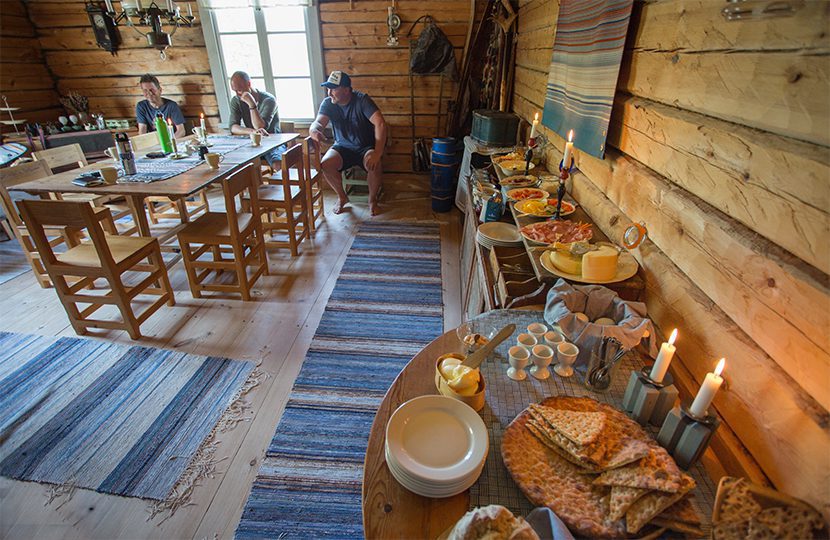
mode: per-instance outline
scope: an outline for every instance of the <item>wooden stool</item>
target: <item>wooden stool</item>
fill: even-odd
[[[355,202],[368,202],[369,196],[369,189],[366,170],[357,165],[342,171],[341,175],[346,193],[349,197],[350,201]],[[381,184],[378,193],[378,199],[380,199],[383,193],[383,185]]]
[[[106,235],[100,224],[107,218],[87,204],[59,201],[20,200],[22,215],[37,248],[42,262],[48,273],[76,333],[83,336],[90,327],[126,330],[132,339],[141,338],[139,326],[165,303],[173,307],[175,301],[157,238]],[[45,226],[85,229],[91,240],[74,246],[63,253],[56,254],[44,231]],[[121,313],[122,321],[91,320],[90,316],[104,305],[115,305]],[[133,312],[132,301],[140,294],[159,295],[157,299],[138,316]],[[110,291],[100,294],[80,294],[81,289],[92,286],[99,277],[108,280]],[[145,272],[149,275],[134,286],[125,286],[123,277],[126,272]],[[79,277],[78,281],[70,286],[66,277]],[[89,304],[82,310],[78,309],[78,304]]]

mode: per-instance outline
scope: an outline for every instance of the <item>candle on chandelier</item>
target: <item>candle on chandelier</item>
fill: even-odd
[[[678,330],[674,329],[669,338],[668,341],[662,344],[658,355],[653,366],[649,376],[654,382],[661,383],[663,380],[676,350],[674,343],[677,337]]]
[[[105,2],[106,8],[108,13],[114,13],[114,8],[111,0],[105,0]]]
[[[175,8],[174,5],[173,0],[167,0],[167,10],[172,13],[175,12]]]
[[[539,114],[540,113],[536,112],[533,120],[531,129],[529,137],[532,141],[536,137],[539,124]]]
[[[573,149],[573,139],[574,131],[570,130],[568,134],[568,140],[565,145],[562,168],[566,170],[570,168],[571,164]]]
[[[191,18],[192,18],[193,14],[192,15],[192,10],[190,2],[189,1],[187,5],[188,13],[188,17]]]
[[[723,382],[721,375],[725,365],[725,358],[721,358],[713,373],[707,373],[705,378],[689,410],[692,415],[702,418],[706,416],[708,409],[716,394]]]

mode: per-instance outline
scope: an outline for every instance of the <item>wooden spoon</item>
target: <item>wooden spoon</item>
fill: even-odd
[[[478,367],[490,353],[503,341],[512,335],[516,328],[515,324],[508,324],[497,333],[489,342],[469,356],[461,364],[474,369]]]

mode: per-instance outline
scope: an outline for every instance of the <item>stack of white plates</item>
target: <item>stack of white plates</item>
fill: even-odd
[[[415,398],[401,405],[391,416],[386,429],[385,457],[392,476],[405,488],[419,495],[434,498],[450,497],[466,490],[477,480],[483,468],[489,448],[489,440],[485,424],[474,410],[465,404],[449,397],[429,395]]]
[[[477,242],[483,246],[489,249],[495,246],[509,247],[522,246],[522,237],[517,227],[508,223],[500,222],[489,222],[479,225],[477,233]]]

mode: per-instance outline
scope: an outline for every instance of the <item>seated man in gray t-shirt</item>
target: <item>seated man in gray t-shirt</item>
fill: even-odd
[[[252,88],[250,77],[246,72],[238,71],[231,76],[231,86],[236,95],[230,101],[230,129],[232,134],[241,135],[247,135],[255,131],[267,136],[272,133],[279,133],[279,121],[278,110],[275,97],[267,92]],[[278,162],[284,150],[284,145],[271,151],[263,156],[272,167]]]
[[[372,215],[376,215],[379,211],[377,200],[382,181],[382,168],[381,159],[385,146],[387,130],[384,118],[374,101],[367,94],[352,90],[350,76],[342,71],[333,71],[323,86],[327,87],[329,96],[321,103],[317,117],[309,129],[310,136],[320,143],[326,139],[323,130],[330,122],[333,127],[335,142],[322,159],[321,165],[324,176],[333,189],[337,192],[339,199],[332,212],[340,214],[349,200],[343,187],[340,172],[355,165],[363,167],[367,172],[367,179],[369,187],[369,207]]]

